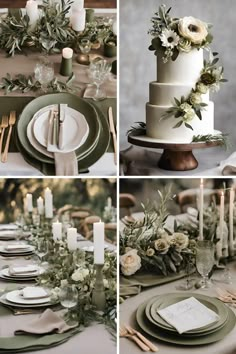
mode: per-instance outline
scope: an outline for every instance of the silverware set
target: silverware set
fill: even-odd
[[[114,122],[112,107],[109,107],[108,110],[109,126],[111,135],[112,135],[114,150],[114,160],[115,166],[117,163],[117,140],[115,127]]]
[[[225,289],[220,288],[216,288],[217,295],[218,299],[225,303],[226,303],[233,306],[234,307],[236,307],[236,291],[233,291]]]
[[[142,351],[147,352],[149,351],[156,352],[159,350],[155,345],[139,332],[133,328],[127,325],[122,325],[124,326],[120,326],[119,331],[119,336],[122,337],[127,338],[131,340],[137,344]]]
[[[7,162],[8,156],[9,146],[12,133],[12,129],[16,122],[16,113],[15,111],[11,111],[9,117],[9,119],[7,115],[3,115],[2,118],[0,125],[0,156],[1,160],[3,163]],[[5,148],[3,150],[4,138],[5,134],[8,127],[9,127],[9,129],[7,135],[7,139],[5,144]]]

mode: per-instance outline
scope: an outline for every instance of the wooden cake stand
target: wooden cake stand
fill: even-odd
[[[128,142],[134,145],[148,148],[157,149],[164,149],[164,150],[158,162],[158,166],[164,170],[181,171],[186,171],[195,169],[198,165],[198,162],[193,154],[193,149],[201,149],[215,147],[220,145],[222,143],[219,141],[202,142],[186,143],[175,143],[161,142],[161,140],[153,139],[148,137],[144,135],[140,136],[136,136],[131,133],[128,136]]]

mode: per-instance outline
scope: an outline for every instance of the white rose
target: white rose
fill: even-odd
[[[182,233],[176,233],[178,232],[174,233],[173,233],[172,237],[173,243],[175,246],[177,251],[182,251],[183,249],[188,247],[189,241],[188,236]]]
[[[164,254],[168,252],[170,246],[166,239],[165,238],[161,238],[154,241],[154,246],[157,251],[162,254]]]
[[[68,281],[65,279],[63,280],[61,280],[61,287],[66,287],[68,285]]]
[[[133,249],[132,249],[120,257],[121,270],[123,274],[128,276],[133,274],[137,272],[141,267],[141,259],[139,255],[137,254],[137,250]]]
[[[193,17],[185,17],[181,19],[180,20],[178,26],[179,34],[185,38],[189,40],[194,44],[201,44],[206,38],[208,34],[207,25],[203,22],[200,20]]]
[[[85,279],[89,274],[89,270],[84,268],[83,270],[82,268],[82,274]]]

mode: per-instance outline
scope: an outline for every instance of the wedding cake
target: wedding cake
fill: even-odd
[[[223,67],[215,65],[218,63],[217,53],[211,53],[209,46],[213,38],[209,30],[209,25],[199,20],[192,17],[186,17],[179,19],[169,17],[170,9],[166,10],[165,5],[162,5],[159,10],[152,19],[153,27],[150,32],[153,38],[152,43],[149,49],[154,51],[157,58],[157,81],[150,82],[149,89],[149,101],[146,105],[146,135],[151,138],[171,143],[188,143],[192,142],[194,137],[199,136],[212,135],[216,134],[214,127],[214,104],[209,98],[209,90],[218,90],[221,82],[228,81],[223,79]],[[209,61],[204,60],[203,55],[203,49],[207,49],[209,53]]]

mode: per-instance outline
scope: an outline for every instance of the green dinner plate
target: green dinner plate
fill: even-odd
[[[97,161],[105,152],[109,144],[110,135],[108,123],[106,118],[98,108],[76,96],[68,93],[58,93],[56,94],[49,94],[36,98],[27,104],[18,120],[17,127],[17,132],[21,150],[23,150],[32,157],[45,163],[54,164],[54,160],[42,154],[32,147],[27,137],[27,125],[33,117],[36,112],[42,108],[49,105],[63,103],[76,110],[82,113],[85,117],[89,126],[89,134],[84,144],[76,150],[76,155],[81,169],[87,168]]]
[[[219,315],[220,318],[219,321],[213,323],[184,333],[184,335],[195,334],[201,334],[216,330],[222,326],[226,322],[227,318],[227,311],[225,311],[225,305],[217,299],[207,296],[200,294],[193,294],[189,293],[187,294],[177,293],[172,294],[167,294],[163,297],[159,295],[159,298],[154,300],[147,306],[146,310],[146,314],[151,322],[166,330],[171,331],[177,333],[176,329],[167,323],[157,312],[157,310],[162,309],[175,303],[186,299],[192,296],[194,297],[204,305]]]
[[[227,334],[231,332],[234,327],[236,323],[236,319],[235,315],[231,309],[225,306],[226,310],[228,314],[228,318],[227,321],[223,327],[216,331],[207,335],[199,336],[181,336],[173,334],[168,331],[156,328],[158,327],[150,323],[146,316],[145,311],[146,305],[148,304],[149,300],[148,301],[140,305],[137,310],[136,315],[136,319],[139,326],[145,333],[150,335],[153,337],[165,342],[171,343],[184,346],[192,346],[203,345],[213,343],[218,341],[224,338]]]

